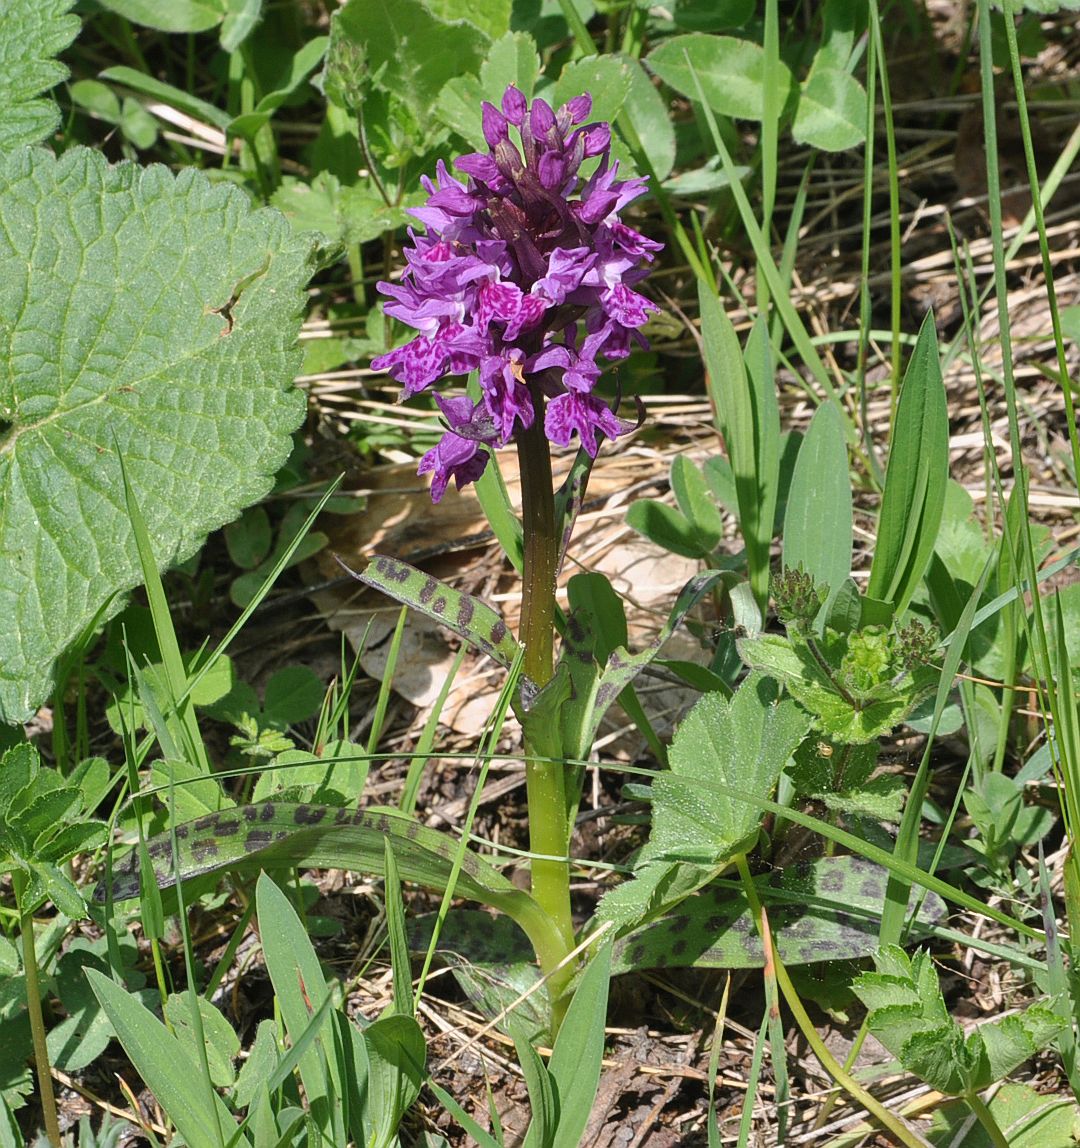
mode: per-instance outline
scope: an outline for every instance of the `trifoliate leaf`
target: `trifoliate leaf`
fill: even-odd
[[[266,494],[291,448],[291,433],[303,418],[304,396],[291,384],[300,356],[295,348],[305,285],[311,271],[311,242],[295,236],[278,212],[252,209],[244,193],[188,169],[176,177],[164,167],[110,166],[97,152],[74,148],[58,160],[45,151],[21,150],[0,162],[0,613],[8,622],[0,631],[0,722],[26,720],[50,692],[53,659],[92,624],[117,610],[121,594],[142,580],[127,512],[117,450],[121,455],[161,567],[190,557],[208,533]]]
[[[75,0],[5,0],[0,13],[0,155],[20,145],[38,143],[54,131],[60,121],[60,112],[54,101],[41,96],[68,76],[68,69],[53,57],[66,48],[74,39],[80,28],[79,17],[68,13]]]

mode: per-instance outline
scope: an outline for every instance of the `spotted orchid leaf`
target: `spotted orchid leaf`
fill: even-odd
[[[312,239],[295,236],[277,211],[253,208],[243,192],[189,169],[176,176],[162,166],[109,165],[100,153],[76,147],[58,158],[43,150],[19,149],[0,161],[0,611],[9,623],[0,629],[0,722],[26,720],[49,695],[54,658],[121,604],[123,594],[143,580],[134,534],[126,509],[120,458],[144,515],[156,563],[163,569],[192,555],[208,534],[267,493],[292,447],[292,433],[303,418],[305,398],[292,382],[301,358],[296,343],[312,261]]]
[[[457,633],[508,670],[518,654],[518,643],[499,614],[479,599],[455,589],[447,584],[400,560],[376,554],[362,572],[353,571],[339,559],[339,563],[354,577],[403,604],[415,609]]]

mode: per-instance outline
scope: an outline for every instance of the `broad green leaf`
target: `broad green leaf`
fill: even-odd
[[[591,958],[576,990],[555,1042],[548,1068],[558,1099],[558,1133],[554,1143],[560,1145],[580,1144],[595,1102],[602,1064],[611,969],[612,947],[610,941],[605,941]]]
[[[479,78],[468,74],[455,77],[442,88],[436,102],[439,118],[478,150],[485,151],[488,146],[482,132],[481,107],[484,99],[498,106],[507,87],[514,85],[531,101],[540,67],[536,44],[530,36],[520,31],[504,35],[495,42],[480,69]]]
[[[809,717],[790,699],[780,700],[780,688],[773,680],[752,673],[729,700],[719,695],[703,695],[679,728],[671,745],[669,772],[658,774],[651,788],[652,832],[641,854],[641,864],[669,859],[697,862],[709,866],[724,862],[756,835],[762,816],[760,808],[749,802],[736,800],[703,784],[712,781],[734,785],[748,792],[768,799],[787,760],[808,731]]]
[[[188,33],[205,31],[221,23],[227,12],[225,0],[122,0],[98,0],[103,7],[136,23],[169,33]]]
[[[830,152],[839,152],[859,146],[865,138],[867,94],[861,84],[848,71],[826,67],[816,67],[801,88],[792,134],[796,141]]]
[[[87,969],[86,976],[134,1066],[190,1148],[220,1148],[222,1136],[227,1129],[234,1138],[230,1143],[250,1148],[250,1141],[244,1133],[235,1130],[235,1121],[217,1094],[202,1087],[202,1074],[181,1042],[143,1005],[123,988],[96,969]]]
[[[427,1048],[422,1029],[412,1016],[392,1014],[380,1018],[364,1029],[362,1034],[369,1058],[368,1086],[371,1110],[374,1118],[375,1132],[372,1148],[390,1148],[397,1143],[396,1135],[403,1116],[415,1101],[423,1083]]]
[[[867,596],[889,603],[896,617],[902,614],[923,577],[935,547],[945,499],[948,474],[948,412],[932,312],[925,319],[903,381],[893,433],[878,526],[876,546],[867,587]]]
[[[670,473],[671,487],[679,508],[689,521],[700,539],[704,551],[707,555],[713,551],[723,535],[723,520],[702,471],[685,455],[679,454],[673,461]]]
[[[126,513],[117,450],[124,456],[133,493],[142,507],[157,563],[163,568],[190,557],[206,535],[268,492],[305,409],[304,395],[291,384],[299,359],[296,341],[311,263],[311,243],[294,237],[276,211],[253,210],[244,194],[190,169],[175,177],[164,167],[109,166],[99,153],[74,148],[58,160],[44,151],[18,152],[0,164],[0,583],[0,608],[13,623],[0,632],[0,721],[26,720],[49,693],[53,660],[90,625],[117,611],[125,591],[142,581],[134,536]]]
[[[667,504],[655,499],[638,499],[629,506],[626,516],[626,524],[655,544],[674,554],[695,559],[704,559],[715,549],[716,541],[710,546],[683,513]]]
[[[291,1042],[296,1045],[328,1001],[330,991],[307,933],[292,904],[265,871],[260,875],[256,889],[257,916],[267,970],[274,987],[275,998]],[[339,1113],[330,1098],[341,1095],[341,1081],[331,1039],[325,1025],[326,1013],[314,1042],[299,1059],[299,1069],[312,1114],[324,1135],[332,1135]]]
[[[334,40],[338,37],[362,51],[368,74],[374,82],[403,102],[421,124],[428,122],[437,96],[448,80],[466,73],[476,74],[490,40],[481,32],[465,23],[448,24],[435,17],[419,0],[348,0],[335,14],[331,26],[330,59],[335,58]]]
[[[565,66],[552,93],[544,93],[549,102],[556,108],[586,91],[592,96],[592,107],[588,121],[603,121],[613,123],[624,105],[631,88],[633,72],[636,64],[628,58],[604,55],[575,60]]]
[[[508,34],[511,20],[512,0],[426,0],[426,7],[439,19],[448,24],[464,22],[472,25],[493,40]],[[497,102],[500,92],[491,98]]]
[[[629,120],[648,158],[657,179],[663,181],[669,176],[674,166],[676,149],[675,133],[670,114],[662,97],[640,61],[627,59],[630,69],[630,83],[623,106],[622,115]]]
[[[522,1148],[553,1148],[558,1127],[559,1108],[551,1075],[532,1043],[521,1031],[517,1022],[518,1018],[514,1015],[511,1031],[519,1063],[528,1093],[531,1117]]]
[[[518,644],[499,614],[479,599],[456,590],[445,583],[399,560],[375,554],[362,572],[353,574],[361,581],[379,590],[401,603],[412,607],[457,633],[506,668],[510,668],[517,654]]]
[[[287,176],[271,198],[272,205],[284,213],[297,232],[319,231],[332,243],[359,244],[376,238],[405,224],[409,219],[405,209],[417,202],[417,196],[406,196],[400,206],[388,206],[375,189],[363,183],[344,185],[333,173],[323,171],[309,181]]]
[[[958,1023],[948,1015],[933,960],[922,950],[909,959],[902,949],[889,944],[874,955],[876,972],[861,974],[851,986],[868,1010],[867,1027],[904,1066],[939,1091],[955,1094],[979,1093],[1017,1068],[1057,1036],[1067,1022],[1045,1007],[1037,1004],[999,1020],[979,1025],[965,1037]]]
[[[698,80],[706,101],[716,112],[736,118],[759,121],[763,118],[764,98],[763,82],[765,62],[764,49],[750,41],[701,33],[691,33],[666,39],[648,55],[646,62],[649,68],[673,89],[693,100],[699,99]],[[786,65],[778,62],[775,66],[778,83],[777,106],[784,107],[790,89],[791,75]]]
[[[1064,1096],[1050,1097],[1025,1084],[1007,1082],[987,1097],[987,1104],[995,1121],[1008,1137],[1010,1148],[1074,1148],[1080,1140],[1080,1110],[1075,1101]],[[949,1148],[963,1142],[964,1148],[995,1148],[993,1141],[982,1127],[972,1124],[971,1108],[961,1100],[935,1105],[926,1139],[937,1148]]]
[[[0,155],[18,146],[37,143],[51,134],[60,123],[60,111],[53,100],[42,95],[67,77],[69,69],[54,57],[70,45],[80,30],[79,16],[69,13],[75,0],[5,0],[0,13]]]
[[[240,1052],[240,1041],[230,1023],[210,1001],[197,997],[204,1042],[212,1082],[219,1088],[231,1087],[235,1083],[236,1075],[233,1062]],[[170,994],[166,1006],[168,1018],[175,1034],[193,1062],[198,1063],[200,1055],[197,1046],[197,1029],[192,1019],[190,993],[182,992]]]
[[[232,53],[243,43],[254,29],[262,17],[264,0],[225,0],[226,12],[220,30],[220,42],[224,51]]]
[[[845,437],[839,412],[835,404],[825,402],[815,413],[799,451],[791,483],[783,529],[783,565],[790,570],[800,567],[819,584],[827,585],[831,590],[825,606],[826,613],[837,597],[851,570],[852,526],[852,499]]]

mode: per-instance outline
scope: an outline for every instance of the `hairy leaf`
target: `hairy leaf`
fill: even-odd
[[[303,418],[304,396],[292,385],[304,287],[311,271],[311,242],[294,236],[278,212],[252,209],[245,195],[189,169],[176,177],[163,167],[110,166],[97,152],[76,148],[58,159],[43,151],[16,151],[0,165],[0,611],[10,622],[0,633],[0,721],[26,720],[49,693],[53,659],[90,626],[116,610],[122,593],[142,581],[134,537],[125,508],[119,450],[161,568],[191,556],[206,535],[266,493],[291,448],[291,433]]]
[[[54,101],[41,96],[68,76],[68,69],[53,57],[67,47],[74,39],[80,28],[79,17],[69,13],[75,0],[5,0],[0,13],[0,155],[19,145],[38,143],[53,132],[59,123],[60,113]]]

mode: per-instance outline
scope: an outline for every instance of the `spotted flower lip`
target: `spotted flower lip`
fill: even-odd
[[[401,281],[379,283],[387,314],[417,331],[415,338],[371,362],[401,383],[403,400],[446,378],[477,372],[480,388],[477,400],[436,396],[446,428],[442,441],[422,458],[419,473],[432,473],[432,498],[438,502],[452,479],[459,488],[481,476],[491,450],[506,445],[538,419],[551,442],[567,447],[575,435],[592,457],[604,439],[614,439],[637,425],[623,420],[593,391],[606,362],[627,356],[633,344],[648,346],[640,330],[658,307],[635,289],[662,246],[630,227],[619,214],[648,189],[644,178],[619,179],[619,162],[610,158],[611,129],[605,122],[588,122],[593,99],[585,92],[555,109],[540,97],[530,103],[517,87],[508,87],[499,104],[483,103],[480,124],[489,151],[468,154],[455,161],[461,180],[439,160],[434,179],[422,178],[428,201],[410,212],[426,229],[423,235],[410,230]]]

